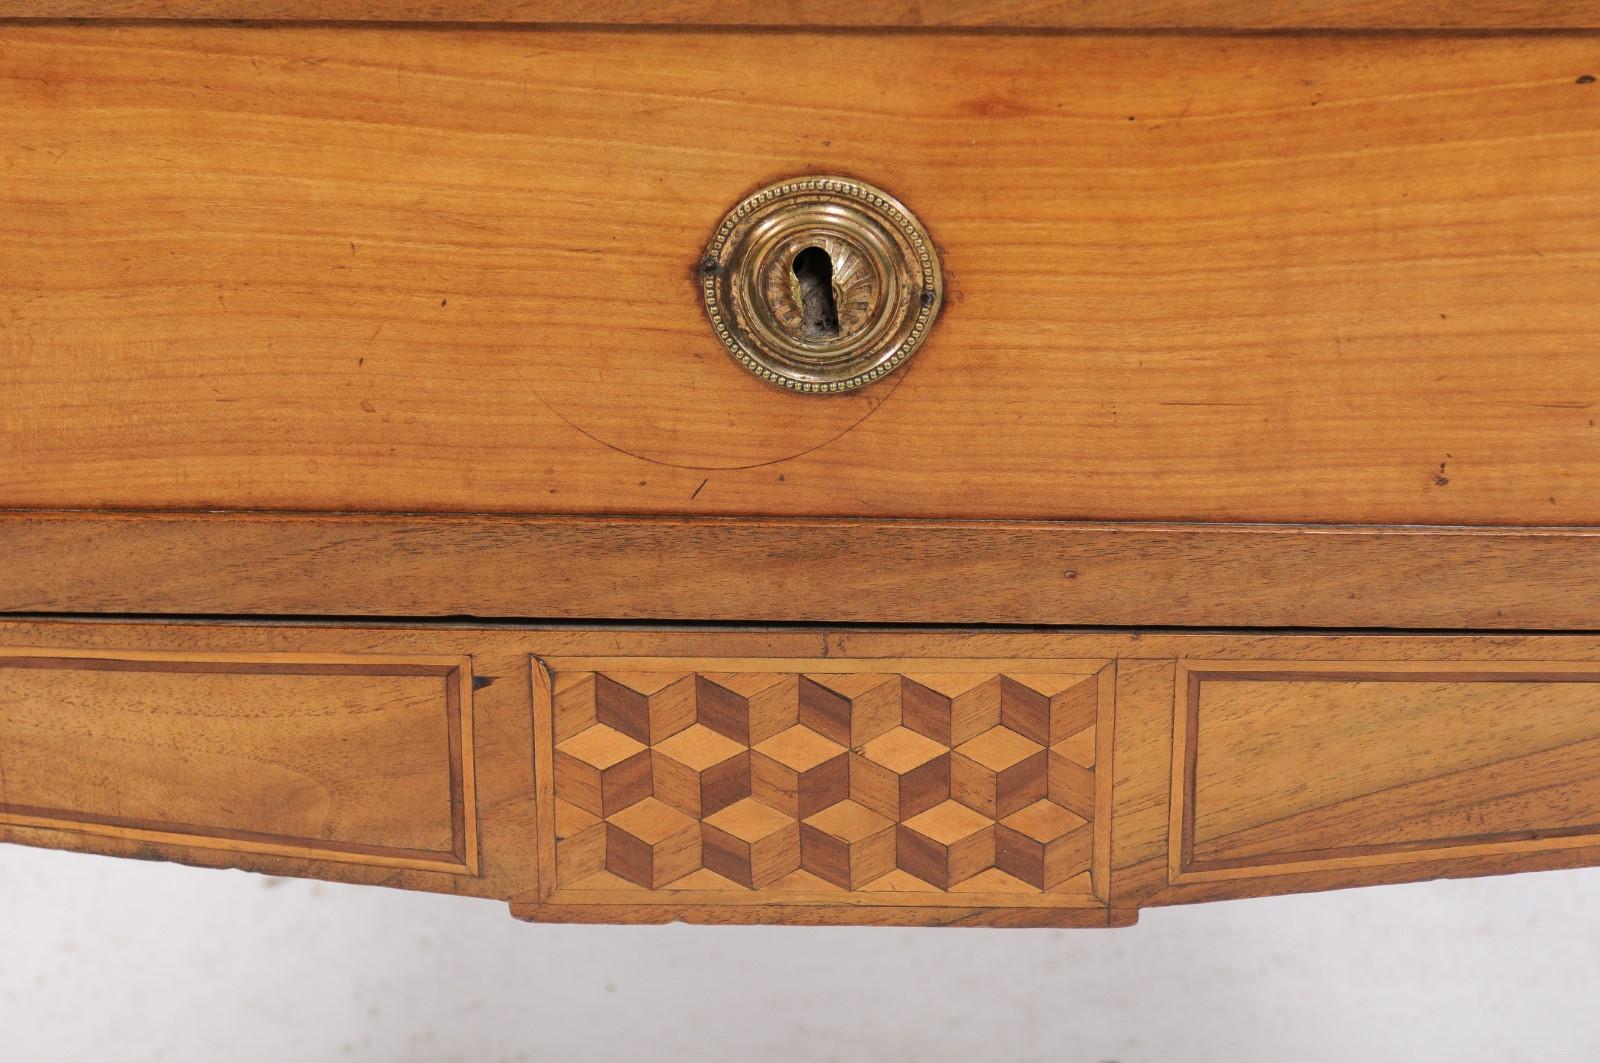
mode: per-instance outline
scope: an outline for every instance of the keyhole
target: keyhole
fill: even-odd
[[[830,255],[820,247],[813,246],[804,249],[795,256],[792,266],[799,288],[802,306],[801,335],[813,339],[827,339],[837,337],[839,333],[838,315],[833,286],[833,266]]]

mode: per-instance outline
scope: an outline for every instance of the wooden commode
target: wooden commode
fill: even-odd
[[[1600,4],[1258,2],[838,4],[552,0],[0,0],[0,841],[494,898],[534,921],[1127,926],[1148,906],[1600,864],[1600,184]]]

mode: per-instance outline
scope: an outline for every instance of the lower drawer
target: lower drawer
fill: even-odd
[[[1123,925],[1144,905],[1600,863],[1600,639],[1584,636],[1367,636],[862,630],[691,630],[64,621],[0,623],[0,840],[509,899],[518,915],[545,920],[1058,925]]]

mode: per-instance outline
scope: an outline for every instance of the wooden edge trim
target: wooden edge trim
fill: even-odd
[[[1600,6],[1591,0],[1563,4],[1549,0],[1510,5],[1498,0],[1470,0],[1352,4],[1344,0],[1303,0],[1290,4],[1265,0],[1173,0],[1157,5],[1136,5],[1117,0],[1057,0],[1048,3],[997,5],[981,0],[957,0],[933,5],[864,0],[854,4],[809,4],[794,0],[696,0],[668,5],[635,0],[367,0],[0,0],[0,19],[249,20],[268,21],[468,23],[539,25],[777,27],[869,29],[913,28],[1172,31],[1436,30],[1585,29],[1600,26]]]
[[[1208,862],[1191,862],[1168,881],[1175,885],[1227,881],[1319,871],[1374,868],[1450,859],[1551,852],[1568,849],[1593,849],[1600,841],[1600,828],[1585,828],[1566,833],[1541,834],[1533,837],[1517,836],[1500,839],[1460,838],[1429,840],[1371,848],[1351,846],[1327,851],[1326,855],[1315,852],[1284,853],[1248,859]]]
[[[471,861],[416,851],[263,836],[233,831],[221,832],[202,827],[175,825],[169,829],[116,822],[74,818],[68,813],[49,810],[15,810],[0,807],[0,827],[19,827],[104,837],[156,845],[214,850],[231,854],[245,854],[362,865],[381,868],[476,876],[475,852]]]
[[[533,735],[533,772],[536,818],[536,877],[535,892],[539,902],[547,901],[556,888],[556,829],[554,783],[554,694],[552,669],[546,660],[532,655],[529,659],[532,687]]]
[[[685,890],[648,890],[641,888],[611,890],[559,889],[545,899],[547,904],[567,906],[578,905],[593,909],[629,908],[641,905],[683,909],[743,907],[760,908],[770,912],[795,908],[842,907],[880,910],[909,908],[921,911],[963,910],[999,908],[1103,911],[1108,905],[1089,894],[964,892],[958,889],[946,891],[864,893],[860,891],[805,892]]]
[[[526,921],[557,923],[697,924],[827,926],[849,925],[1014,927],[1019,928],[1102,928],[1131,926],[1137,921],[1138,909],[1127,908],[896,906],[848,904],[769,905],[711,905],[636,903],[629,905],[592,905],[576,903],[544,903],[514,898],[509,904],[513,916]]]
[[[1199,683],[1185,661],[1175,661],[1172,727],[1169,808],[1167,884],[1178,883],[1192,858],[1195,761],[1195,730],[1197,722]]]
[[[452,836],[454,840],[454,851],[468,874],[475,876],[482,874],[479,851],[479,816],[476,793],[476,752],[473,723],[474,709],[473,657],[463,656],[458,667],[446,681],[447,711],[447,733],[449,746],[450,768]]]
[[[1117,660],[1111,660],[1097,672],[1097,683],[1094,781],[1095,785],[1093,838],[1094,846],[1091,867],[1092,895],[1108,905],[1111,900],[1114,806],[1114,763]]]
[[[1035,656],[999,657],[961,657],[948,655],[909,657],[829,657],[767,656],[763,657],[665,656],[643,654],[634,656],[551,656],[539,658],[550,672],[682,672],[685,668],[704,673],[768,672],[807,675],[879,673],[915,680],[919,675],[955,671],[1100,677],[1112,663],[1103,659],[1069,658],[1048,658]],[[1103,681],[1097,689],[1105,690]]]
[[[325,515],[226,513],[167,514],[9,511],[0,514],[0,612],[176,615],[429,617],[689,621],[1530,630],[1594,630],[1600,620],[1600,529],[1561,529],[1029,523],[897,520]]]
[[[1165,884],[1165,855],[1160,860],[1117,868],[1123,882],[1137,881],[1117,903],[1120,907],[1136,904],[1143,908],[1298,894],[1322,893],[1332,890],[1448,879],[1473,878],[1592,867],[1600,862],[1600,844],[1592,844],[1494,853],[1468,853],[1455,850],[1413,853],[1406,861],[1364,866],[1297,866],[1259,875],[1197,876],[1191,873],[1176,885]]]

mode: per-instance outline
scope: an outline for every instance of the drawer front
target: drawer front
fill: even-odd
[[[1126,925],[1140,907],[1421,879],[1600,864],[1600,639],[1587,636],[1336,636],[807,629],[683,630],[228,623],[0,622],[0,840],[477,895],[505,900],[522,917],[550,921],[1063,926]]]
[[[11,24],[0,26],[0,139],[10,150],[0,207],[0,506],[357,510],[1578,524],[1600,521],[1592,338],[1600,324],[1588,265],[1600,251],[1594,47],[1584,36],[1131,36],[791,33]],[[904,370],[849,395],[796,396],[752,378],[726,354],[705,316],[696,268],[720,218],[746,194],[774,180],[838,173],[883,187],[927,225],[946,271],[945,309]]]
[[[242,853],[456,874],[476,874],[478,861],[473,789],[470,659],[465,657],[140,651],[111,648],[76,650],[0,647],[0,775],[5,785],[0,824]]]

